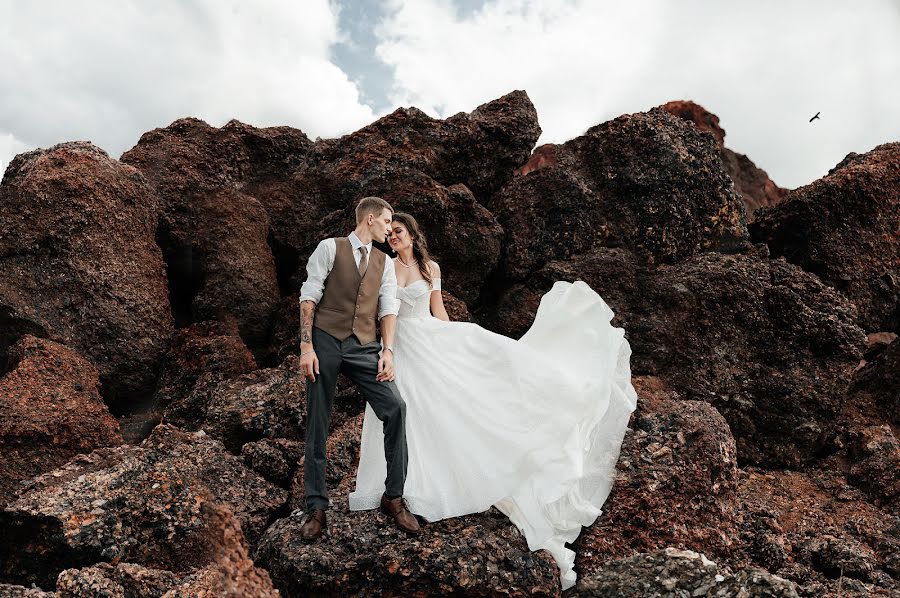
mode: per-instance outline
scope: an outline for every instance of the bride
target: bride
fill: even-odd
[[[425,238],[412,215],[395,213],[389,243],[394,251],[400,306],[394,343],[396,383],[407,404],[406,430],[409,460],[404,494],[411,512],[431,521],[498,508],[522,531],[530,550],[546,549],[559,565],[563,590],[575,584],[574,552],[564,546],[577,538],[583,526],[592,525],[611,489],[622,439],[637,398],[630,380],[630,347],[623,330],[610,324],[613,313],[599,295],[583,282],[558,282],[543,296],[531,329],[517,341],[466,322],[450,322],[441,297],[440,267],[429,259]],[[349,497],[350,510],[378,508],[386,475],[382,424],[367,404],[355,490]]]

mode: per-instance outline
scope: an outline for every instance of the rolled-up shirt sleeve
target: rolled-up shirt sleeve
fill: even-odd
[[[397,283],[394,262],[387,256],[383,272],[381,286],[379,292],[379,320],[387,315],[397,315],[399,311],[400,302],[397,296]]]
[[[307,278],[301,288],[301,294],[299,301],[311,300],[317,304],[323,296],[325,280],[333,267],[336,250],[335,240],[331,238],[320,242],[308,260],[307,269]]]

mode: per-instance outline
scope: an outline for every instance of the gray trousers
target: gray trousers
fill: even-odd
[[[384,448],[387,467],[386,494],[394,496],[402,495],[407,471],[408,456],[405,429],[406,405],[394,383],[376,381],[377,366],[381,344],[377,341],[362,345],[354,335],[342,341],[313,326],[312,334],[313,346],[319,361],[319,372],[315,382],[307,382],[307,423],[305,452],[304,481],[306,509],[326,509],[329,503],[326,490],[325,472],[327,464],[326,443],[332,410],[338,372],[347,375],[361,391],[384,427]]]

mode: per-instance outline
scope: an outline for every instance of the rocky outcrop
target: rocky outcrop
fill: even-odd
[[[231,510],[250,542],[258,538],[274,513],[284,504],[288,494],[254,474],[239,459],[228,454],[222,444],[201,434],[190,434],[162,424],[140,445],[98,450],[75,458],[63,467],[33,479],[17,499],[0,512],[0,526],[6,537],[0,547],[0,581],[50,586],[63,569],[84,567],[100,562],[128,562],[184,574],[209,561],[210,541],[202,509],[205,502],[219,503]]]
[[[660,106],[664,110],[694,124],[701,130],[711,133],[719,146],[720,157],[726,170],[734,183],[735,190],[743,200],[747,213],[748,221],[753,221],[756,209],[774,205],[782,200],[788,191],[773,182],[765,171],[757,167],[746,155],[735,152],[724,146],[725,130],[720,126],[718,117],[692,101],[673,101]]]
[[[217,130],[196,118],[177,120],[168,127],[145,133],[135,147],[123,154],[122,161],[139,169],[154,186],[163,200],[158,240],[166,258],[174,313],[180,324],[209,319],[235,318],[245,342],[256,349],[267,340],[272,316],[279,300],[279,290],[275,263],[268,241],[270,226],[268,212],[252,194],[252,185],[286,177],[306,156],[313,145],[301,131],[287,127],[258,129],[233,120]]]
[[[164,412],[163,422],[175,425],[187,430],[202,430],[217,439],[222,441],[227,449],[237,454],[245,443],[264,439],[285,438],[297,440],[303,437],[306,412],[305,393],[305,383],[299,367],[284,367],[262,369],[221,381],[210,377],[195,385],[190,395],[182,401],[172,405]]]
[[[799,593],[805,596],[893,596],[900,590],[897,577],[900,572],[900,538],[897,518],[869,502],[861,491],[849,484],[838,462],[804,472],[749,469],[740,477],[739,506],[745,516],[740,539],[745,551],[743,562],[749,561],[797,584]]]
[[[682,400],[657,379],[635,379],[639,400],[639,409],[632,418],[617,465],[618,475],[601,517],[576,540],[576,570],[581,571],[597,571],[607,560],[670,546],[699,550],[722,557],[732,556],[737,547],[734,540],[741,518],[737,505],[737,457],[734,439],[724,418],[711,406],[703,402]]]
[[[855,375],[851,389],[852,399],[856,403],[873,405],[883,420],[900,426],[900,342],[895,340],[871,357]]]
[[[6,344],[25,333],[50,338],[88,357],[99,369],[104,395],[109,401],[120,395],[124,403],[151,390],[156,378],[156,362],[166,350],[173,325],[161,252],[154,241],[159,207],[157,195],[137,170],[109,158],[105,152],[86,142],[71,142],[18,155],[7,168],[0,189],[0,319],[6,326],[1,336]]]
[[[201,505],[200,515],[204,522],[204,534],[198,566],[185,576],[177,576],[170,571],[154,569],[128,563],[102,563],[85,569],[67,569],[58,576],[56,587],[60,596],[75,598],[95,598],[99,596],[159,596],[163,598],[185,598],[201,596],[238,596],[250,598],[276,598],[281,595],[273,587],[268,572],[255,566],[249,556],[249,550],[239,524],[227,508],[206,502]]]
[[[299,530],[303,518],[299,512],[277,521],[268,529],[255,554],[255,560],[269,571],[275,585],[285,598],[304,596],[363,595],[374,586],[382,596],[430,595],[434,593],[482,597],[498,595],[555,597],[560,595],[559,572],[553,559],[544,551],[530,552],[523,537],[504,515],[493,509],[485,513],[450,519],[426,525],[416,538],[400,537],[401,533],[382,513],[329,511],[328,526],[322,540],[308,544],[300,541]]]
[[[84,142],[18,156],[0,186],[0,356],[12,355],[7,372],[0,359],[1,452],[8,500],[0,516],[0,594],[112,596],[281,595],[560,595],[559,571],[548,553],[530,551],[520,532],[496,510],[428,524],[420,536],[407,539],[379,512],[349,512],[347,494],[354,486],[365,400],[341,375],[327,443],[330,508],[326,536],[316,543],[302,543],[305,384],[298,374],[298,293],[307,257],[321,238],[350,231],[355,203],[363,195],[380,195],[418,218],[442,267],[445,303],[453,320],[472,320],[515,337],[531,326],[540,297],[558,280],[584,280],[604,298],[630,343],[632,371],[640,399],[621,450],[617,480],[600,516],[575,542],[578,595],[650,594],[745,595],[806,595],[890,596],[900,591],[898,390],[895,318],[897,143],[846,158],[828,176],[759,211],[749,233],[744,219],[781,190],[747,160],[725,148],[718,118],[693,103],[674,104],[601,123],[574,140],[530,151],[540,132],[533,105],[520,91],[442,121],[405,107],[344,138],[312,141],[294,128],[257,129],[234,121],[218,129],[191,118],[148,133],[119,163]],[[117,395],[125,446],[112,433],[100,396],[111,404]]]
[[[595,598],[616,596],[634,598],[660,598],[672,596],[745,596],[781,598],[797,598],[798,594],[793,583],[757,568],[742,570],[734,574],[723,574],[718,565],[698,552],[668,548],[663,550],[640,554],[607,562],[589,577],[581,580],[570,596],[582,598]]]
[[[900,143],[888,143],[877,147],[866,154],[847,159],[827,176],[793,191],[779,204],[761,213],[751,227],[753,241],[766,243],[774,256],[780,256],[814,274],[849,298],[858,307],[860,324],[870,332],[887,331],[900,332]]]
[[[255,360],[241,339],[236,325],[233,321],[204,321],[176,331],[169,351],[162,360],[161,371],[154,398],[157,405],[163,408],[180,404],[188,398],[197,383],[214,384],[258,369]]]
[[[755,252],[743,255],[701,254],[677,264],[649,268],[641,265],[627,250],[602,248],[569,260],[550,262],[523,284],[514,286],[504,295],[494,314],[482,314],[497,330],[516,336],[532,321],[541,295],[557,280],[584,280],[605,299],[616,315],[613,324],[625,328],[632,350],[632,373],[658,376],[687,399],[711,402],[727,420],[738,444],[739,461],[796,467],[817,457],[835,430],[854,368],[859,362],[866,337],[856,325],[856,307],[817,278],[781,260],[767,260],[764,246]]]
[[[60,466],[76,454],[88,452],[99,447],[120,445],[122,441],[118,423],[110,414],[99,393],[100,380],[97,368],[82,356],[55,342],[26,335],[13,346],[9,353],[9,371],[0,378],[0,505],[17,496],[20,482]]]
[[[501,274],[509,280],[521,280],[548,261],[568,258],[598,247],[626,247],[646,263],[674,263],[702,251],[735,251],[747,247],[744,211],[717,154],[715,142],[694,127],[658,108],[648,112],[626,115],[590,128],[585,134],[552,149],[536,155],[546,166],[532,170],[512,180],[487,203],[505,230]]]

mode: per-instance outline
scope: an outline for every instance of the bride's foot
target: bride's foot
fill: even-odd
[[[417,534],[420,530],[419,524],[415,517],[409,510],[407,505],[402,497],[397,497],[393,499],[389,499],[384,494],[381,499],[380,510],[393,519],[396,526],[403,531],[409,534]]]

